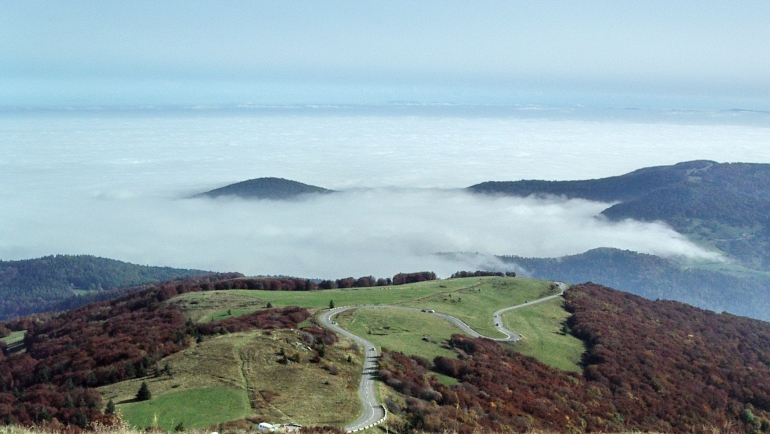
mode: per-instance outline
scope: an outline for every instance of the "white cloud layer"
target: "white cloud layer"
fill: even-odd
[[[612,223],[596,217],[608,204],[578,200],[546,200],[530,198],[497,198],[471,195],[460,191],[375,189],[359,190],[295,201],[246,201],[238,199],[165,199],[111,195],[88,198],[60,197],[53,203],[44,203],[31,199],[16,211],[13,219],[5,218],[0,233],[0,255],[27,257],[53,253],[88,253],[135,262],[259,274],[282,274],[309,277],[335,278],[362,275],[389,276],[402,271],[431,270],[445,276],[461,268],[479,264],[453,262],[434,256],[438,252],[476,252],[487,255],[512,254],[527,256],[557,256],[579,253],[595,247],[614,247],[665,256],[681,255],[709,259],[717,257],[702,250],[662,224],[630,221]]]
[[[617,175],[642,167],[699,159],[770,163],[770,125],[765,114],[719,113],[642,113],[536,109],[487,114],[477,107],[458,108],[452,113],[402,109],[383,113],[372,107],[322,109],[288,107],[262,111],[138,112],[15,113],[0,117],[0,259],[11,260],[54,254],[93,254],[137,263],[261,274],[286,274],[310,277],[387,276],[402,271],[432,270],[445,275],[463,268],[488,267],[474,263],[460,264],[435,257],[435,252],[477,252],[489,255],[554,256],[581,253],[594,247],[614,247],[668,256],[711,257],[665,226],[631,221],[612,223],[595,217],[608,205],[594,202],[478,197],[451,190],[490,180],[547,179],[584,179]],[[233,182],[273,175],[346,192],[299,202],[250,202],[234,200],[188,200],[180,198]]]

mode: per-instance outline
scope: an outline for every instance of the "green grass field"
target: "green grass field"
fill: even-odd
[[[584,342],[571,335],[563,333],[563,324],[570,315],[563,307],[564,300],[560,297],[555,299],[520,308],[503,314],[504,326],[520,334],[525,338],[513,344],[515,349],[523,354],[531,356],[548,365],[567,371],[581,372],[580,361],[585,349]]]
[[[327,346],[324,357],[317,362],[313,361],[313,352],[302,339],[302,332],[297,330],[276,330],[271,332],[255,331],[215,336],[160,361],[159,366],[170,365],[173,374],[129,380],[98,388],[105,404],[111,398],[130,425],[141,428],[153,423],[153,418],[157,413],[160,426],[165,429],[172,429],[182,420],[187,428],[204,427],[250,416],[276,423],[296,422],[305,425],[310,424],[341,425],[354,419],[360,410],[357,389],[361,373],[361,352],[350,348],[350,342],[343,340],[332,346]],[[152,393],[152,400],[145,402],[135,402],[134,398],[141,382],[146,382]],[[220,401],[232,408],[227,411],[202,411],[190,414],[188,408],[201,409],[218,406]],[[278,362],[285,353],[293,359],[285,363]],[[334,365],[338,371],[336,375],[329,370]]]
[[[408,285],[298,292],[243,290],[189,293],[175,299],[183,308],[190,312],[194,310],[199,313],[189,315],[196,320],[205,321],[248,313],[263,307],[269,302],[275,307],[296,305],[312,309],[327,309],[331,300],[337,307],[353,305],[392,305],[430,309],[457,317],[465,322],[481,334],[492,337],[504,337],[495,330],[492,315],[496,310],[557,293],[558,289],[551,288],[551,282],[525,278],[478,277],[424,282]],[[225,299],[234,299],[239,296],[238,306],[226,306],[220,303]],[[252,299],[251,303],[245,302],[247,296]],[[232,315],[226,315],[229,308]]]
[[[175,299],[190,317],[202,322],[242,315],[263,308],[269,302],[275,307],[297,305],[314,310],[326,309],[332,299],[336,307],[356,305],[390,305],[432,310],[458,317],[484,336],[503,337],[494,327],[493,313],[499,309],[555,294],[559,291],[552,282],[525,278],[475,277],[471,278],[441,280],[398,286],[295,292],[260,291],[244,290],[189,293]],[[359,309],[339,315],[336,320],[344,327],[372,341],[375,345],[431,359],[437,355],[454,356],[450,351],[439,345],[459,330],[448,323],[430,315],[398,310]],[[561,306],[561,299],[509,312],[503,316],[507,327],[526,337],[515,345],[516,349],[545,363],[564,370],[580,371],[579,362],[584,350],[582,342],[571,336],[562,334],[562,324],[569,315]],[[422,341],[422,336],[428,336],[429,342]]]
[[[20,341],[24,338],[26,331],[15,331],[17,332],[12,332],[10,335],[3,338],[0,338],[0,340],[5,342],[10,345]]]
[[[251,309],[229,309],[225,311],[218,311],[201,319],[200,322],[208,322],[217,321],[225,319],[232,318],[244,315],[255,312],[258,308],[253,308]]]
[[[465,282],[465,287],[448,294],[440,293],[402,304],[407,306],[430,309],[453,316],[463,321],[482,335],[495,338],[505,338],[494,327],[493,313],[504,307],[521,304],[528,300],[532,300],[554,294],[559,292],[558,288],[552,290],[550,282],[524,278],[477,278],[455,279]]]
[[[370,341],[380,349],[384,347],[394,351],[398,351],[408,355],[420,355],[431,360],[438,355],[454,358],[455,354],[451,350],[441,347],[452,335],[461,331],[444,320],[426,313],[393,309],[358,309],[337,315],[336,320],[338,324],[356,334]],[[424,341],[422,337],[427,337],[428,341]]]
[[[144,428],[148,426],[158,426],[168,431],[172,431],[180,421],[184,421],[185,428],[203,428],[219,422],[243,418],[249,415],[251,411],[248,398],[244,390],[220,387],[193,389],[167,393],[152,400],[125,404],[120,407],[124,417],[134,426],[138,428]]]

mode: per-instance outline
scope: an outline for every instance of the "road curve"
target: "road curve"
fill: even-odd
[[[317,318],[325,326],[340,334],[349,338],[356,342],[363,347],[365,356],[362,375],[359,388],[359,396],[363,406],[364,410],[363,414],[355,421],[343,428],[348,432],[355,431],[376,423],[386,417],[384,408],[378,402],[376,396],[375,386],[378,352],[375,346],[370,342],[340,327],[330,319],[335,315],[349,309],[358,308],[354,306],[348,306],[332,309],[325,312]]]
[[[499,339],[489,338],[498,341],[516,341],[521,340],[522,336],[512,331],[505,328],[502,321],[502,314],[506,312],[546,301],[562,296],[564,292],[567,288],[567,284],[563,282],[553,282],[558,285],[560,292],[554,295],[545,297],[531,301],[525,303],[504,308],[497,311],[493,314],[493,317],[496,329],[509,337],[506,339]]]
[[[363,347],[365,355],[362,375],[359,388],[359,394],[364,410],[363,414],[356,420],[343,428],[348,432],[353,432],[373,425],[386,418],[386,412],[383,406],[378,403],[376,396],[375,385],[377,365],[379,354],[376,348],[371,342],[340,327],[331,319],[336,315],[342,312],[353,309],[395,309],[421,311],[420,309],[399,306],[385,305],[355,305],[335,308],[324,312],[318,317],[319,322],[324,326],[355,341]],[[501,342],[514,342],[522,339],[521,335],[507,329],[502,324],[501,315],[508,311],[550,300],[562,295],[567,286],[564,282],[555,282],[560,288],[561,293],[501,309],[495,312],[493,317],[496,329],[508,337],[504,338],[494,338],[481,335],[461,320],[450,315],[434,312],[429,313],[444,319],[472,337],[482,337]]]

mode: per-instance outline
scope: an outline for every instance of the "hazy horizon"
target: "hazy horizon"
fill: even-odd
[[[770,60],[763,49],[770,44],[770,29],[766,24],[770,6],[764,1],[634,2],[587,1],[576,3],[554,1],[528,2],[491,1],[482,3],[424,1],[420,2],[292,1],[278,2],[135,1],[117,4],[84,0],[71,1],[51,0],[35,2],[5,2],[0,13],[0,107],[286,104],[380,104],[396,101],[427,103],[581,106],[601,108],[733,109],[770,110]]]
[[[455,190],[484,181],[530,179],[565,180],[615,176],[644,167],[693,160],[770,163],[770,55],[769,2],[648,2],[562,1],[469,3],[456,1],[382,2],[292,0],[277,2],[179,0],[118,2],[43,0],[34,2],[4,2],[0,12],[0,259],[16,259],[60,253],[97,255],[146,264],[319,277],[378,274],[429,268],[442,273],[457,267],[432,257],[435,252],[454,251],[554,257],[609,246],[669,256],[710,256],[661,224],[632,222],[612,223],[594,217],[606,204],[577,201],[476,198]],[[348,192],[340,196],[296,203],[191,201],[183,197],[235,182],[266,176],[280,177]]]
[[[341,111],[329,107],[271,111],[206,110],[202,111],[26,111],[0,118],[0,199],[5,206],[0,218],[0,259],[9,260],[60,254],[91,254],[142,264],[325,278],[366,275],[389,276],[398,272],[430,269],[442,275],[489,260],[490,254],[549,257],[580,253],[596,247],[613,247],[672,257],[680,256],[720,260],[660,223],[611,222],[596,217],[608,204],[577,200],[475,197],[458,189],[489,180],[547,179],[558,180],[595,178],[618,175],[647,166],[672,164],[692,159],[770,163],[770,120],[762,113],[636,112],[613,113],[556,109],[482,113],[473,107],[454,108],[455,112],[426,113],[419,108],[382,112],[379,108],[355,107]],[[291,202],[185,199],[193,194],[239,181],[270,175],[344,191],[339,195]],[[480,253],[460,264],[433,255],[440,252]]]

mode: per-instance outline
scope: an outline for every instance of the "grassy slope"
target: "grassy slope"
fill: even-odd
[[[458,317],[485,336],[501,337],[493,327],[493,313],[500,308],[522,303],[555,293],[549,281],[521,278],[484,277],[442,280],[399,286],[332,290],[307,292],[244,291],[217,291],[188,293],[172,301],[179,304],[190,318],[201,322],[227,317],[228,308],[233,317],[262,308],[269,302],[276,306],[298,305],[318,309],[327,308],[330,300],[334,300],[336,306],[353,305],[395,305],[431,309]],[[352,331],[368,338],[376,345],[411,354],[421,355],[429,359],[439,355],[452,355],[450,351],[440,347],[440,343],[460,330],[435,317],[395,310],[372,310],[364,309],[339,315],[338,322]],[[526,320],[508,327],[528,337],[527,341],[517,345],[517,349],[552,366],[569,370],[577,370],[582,348],[573,337],[560,335],[561,324],[569,314],[553,302],[525,308],[522,314],[507,313],[506,319],[526,316]],[[430,342],[421,341],[424,335],[429,335]],[[545,333],[537,330],[550,330]]]
[[[13,332],[9,335],[3,338],[0,338],[0,341],[3,341],[10,345],[11,344],[21,341],[24,338],[26,331],[16,331],[18,332]]]
[[[172,375],[126,381],[100,388],[104,401],[113,400],[131,425],[142,428],[153,422],[154,414],[158,415],[157,423],[163,428],[172,429],[182,420],[187,427],[205,427],[218,423],[249,416],[260,417],[273,422],[287,422],[340,425],[356,417],[360,404],[357,397],[357,389],[361,366],[360,354],[348,349],[346,341],[327,348],[325,357],[320,364],[309,362],[312,351],[302,344],[298,332],[286,330],[267,334],[259,331],[219,336],[205,341],[185,351],[173,355],[161,361],[160,367],[168,363],[172,369]],[[134,402],[134,397],[142,381],[147,381],[154,398],[146,402]],[[301,356],[302,362],[284,365],[277,362],[281,348],[287,353],[296,352]],[[211,400],[228,401],[229,411],[207,411],[213,404]],[[339,368],[339,375],[332,375],[323,367],[331,363]],[[189,412],[191,406],[198,411]],[[351,354],[351,362],[346,361]]]
[[[137,427],[158,426],[168,431],[172,430],[182,420],[187,428],[202,428],[208,426],[217,421],[239,419],[249,415],[251,411],[245,391],[228,388],[220,387],[218,388],[204,388],[170,392],[149,401],[126,404],[121,407],[123,417],[132,425]]]
[[[259,298],[239,293],[241,291],[208,291],[189,293],[169,300],[170,303],[177,304],[183,311],[186,317],[196,322],[208,322],[217,319],[221,319],[230,316],[237,316],[253,312],[266,306],[267,302]],[[231,315],[227,315],[227,310],[231,310]]]
[[[534,357],[540,361],[553,367],[568,371],[581,372],[580,361],[585,349],[584,342],[568,334],[564,334],[562,325],[570,314],[563,309],[564,300],[560,298],[536,304],[511,311],[503,314],[504,326],[522,335],[524,339],[514,344],[514,348],[521,353]]]
[[[439,346],[450,338],[452,334],[461,333],[458,329],[444,320],[426,313],[391,309],[360,309],[345,312],[336,317],[338,324],[358,335],[364,337],[381,349],[383,347],[410,355],[420,355],[430,360],[439,355],[454,358],[454,353],[450,350]],[[428,337],[429,341],[424,341],[422,337]]]
[[[444,280],[397,286],[330,290],[306,292],[287,292],[244,290],[229,291],[224,295],[216,295],[217,291],[186,294],[178,299],[178,303],[198,308],[190,316],[197,320],[204,320],[223,317],[230,308],[233,315],[246,313],[265,306],[270,301],[275,307],[295,305],[311,308],[327,308],[332,299],[336,306],[359,305],[394,305],[429,309],[455,316],[463,321],[482,334],[493,337],[503,337],[494,328],[492,315],[498,309],[556,293],[550,286],[550,282],[524,278],[482,277]],[[218,300],[239,296],[251,297],[252,302],[249,308],[240,307],[248,304],[248,299],[238,299],[239,306],[208,308]]]
[[[354,419],[359,410],[356,392],[360,369],[360,355],[343,343],[336,345],[327,356],[341,371],[340,376],[332,376],[319,365],[307,363],[308,352],[301,363],[284,366],[275,361],[280,345],[287,350],[303,352],[295,331],[280,331],[270,337],[260,332],[232,334],[212,339],[166,360],[173,366],[174,376],[152,380],[151,389],[158,404],[131,403],[141,381],[134,380],[105,388],[105,400],[113,398],[132,423],[141,426],[153,420],[147,416],[158,413],[160,426],[171,428],[182,419],[188,427],[204,426],[234,418],[251,415],[275,422],[321,423],[339,425]],[[314,309],[325,309],[333,299],[336,306],[380,304],[431,309],[458,317],[483,334],[495,335],[492,314],[498,309],[553,294],[550,282],[520,278],[485,277],[445,280],[398,286],[303,292],[245,291],[211,291],[185,294],[170,301],[182,307],[187,317],[200,322],[240,315],[262,308],[269,302],[276,306],[298,305]],[[339,324],[383,347],[432,359],[439,355],[454,357],[454,353],[440,344],[459,330],[447,322],[426,313],[386,309],[356,309],[337,316]],[[561,369],[576,370],[583,348],[581,342],[570,336],[560,335],[561,323],[569,314],[560,307],[560,301],[534,305],[504,316],[507,325],[528,338],[514,348]],[[220,412],[215,416],[187,420],[182,412],[165,411],[207,394],[220,394],[224,397],[248,396],[249,411],[235,416]],[[353,363],[346,362],[349,354]],[[428,343],[421,339],[428,335]],[[242,408],[236,403],[231,408]]]

